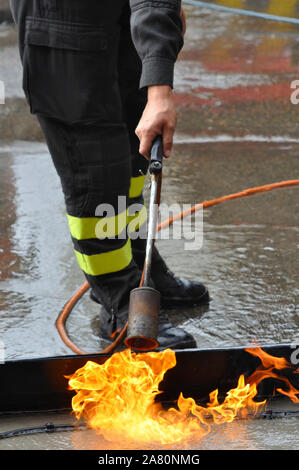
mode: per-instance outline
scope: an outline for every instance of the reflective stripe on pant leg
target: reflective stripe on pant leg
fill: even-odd
[[[129,215],[127,210],[113,217],[105,217],[101,218],[95,217],[80,218],[67,215],[70,231],[73,241],[74,246],[80,245],[81,251],[75,250],[75,252],[79,266],[86,274],[93,275],[99,275],[106,274],[120,270],[127,266],[130,262],[132,258],[131,253],[131,247],[128,239],[124,246],[120,248],[102,253],[92,254],[86,254],[90,249],[87,244],[99,247],[101,242],[107,239],[113,240],[126,239],[128,235],[134,237],[134,233],[140,230],[141,226],[147,221],[147,212],[146,207],[142,205],[141,210]]]
[[[131,182],[129,193],[129,198],[133,199],[134,198],[138,198],[142,194],[146,178],[146,175],[142,175],[138,176],[133,176],[132,175]]]
[[[122,270],[129,265],[132,259],[131,245],[130,240],[127,235],[127,209],[114,217],[76,217],[67,215],[75,252],[79,266],[87,274],[93,276],[97,276],[111,273]]]
[[[114,217],[91,217],[81,218],[68,215],[67,216],[70,232],[73,238],[79,240],[84,240],[97,238],[100,239],[109,238],[113,238],[119,236],[126,228],[128,215],[127,214],[127,209]]]
[[[79,266],[86,274],[93,276],[97,276],[111,273],[123,270],[125,268],[129,265],[132,259],[132,253],[130,239],[128,239],[123,247],[115,250],[100,254],[90,255],[83,254],[75,250],[75,252]]]

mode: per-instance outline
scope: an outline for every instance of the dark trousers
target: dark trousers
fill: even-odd
[[[19,44],[24,73],[23,86],[32,113],[37,115],[56,169],[60,178],[64,194],[71,237],[78,262],[92,288],[93,293],[108,310],[116,313],[127,303],[130,290],[139,284],[140,274],[132,255],[132,243],[141,246],[143,242],[131,240],[127,233],[127,226],[134,217],[128,217],[127,208],[134,202],[143,203],[142,192],[148,162],[138,152],[139,142],[134,132],[146,103],[146,90],[139,90],[141,63],[133,45],[130,32],[130,13],[128,0],[11,0],[11,8],[19,30]],[[96,231],[106,214],[109,227],[106,238]],[[114,209],[114,213],[103,214],[96,209],[102,204],[107,204]],[[126,204],[119,208],[119,195]]]

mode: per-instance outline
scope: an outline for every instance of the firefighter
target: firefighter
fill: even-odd
[[[170,155],[176,120],[176,113],[172,93],[174,65],[183,43],[183,25],[180,0],[87,0],[11,0],[11,9],[19,31],[19,46],[23,69],[23,88],[32,113],[36,115],[46,140],[54,165],[61,180],[71,237],[78,263],[91,287],[91,298],[100,305],[100,336],[110,342],[112,334],[123,326],[128,316],[128,303],[130,291],[139,285],[144,259],[146,239],[139,237],[128,237],[127,224],[133,221],[127,210],[134,202],[143,205],[143,189],[151,144],[156,135],[162,134],[165,157]],[[168,268],[156,248],[152,265],[152,283],[162,295],[162,309],[197,305],[209,302],[208,290],[202,283],[176,277]],[[194,338],[182,329],[173,326],[161,311],[158,340],[161,347],[188,348],[196,346]],[[96,236],[97,223],[105,216],[96,211],[103,204],[113,208],[116,212],[109,221],[110,233],[105,237]],[[119,197],[126,201],[126,206],[119,210]]]

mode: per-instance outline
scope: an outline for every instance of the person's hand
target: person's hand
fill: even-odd
[[[170,156],[173,143],[173,137],[177,121],[177,116],[171,86],[158,85],[160,86],[152,86],[148,87],[148,101],[135,132],[140,141],[140,146],[139,151],[145,158],[150,159],[150,150],[153,141],[157,135],[162,135],[163,141],[163,153],[166,158]]]

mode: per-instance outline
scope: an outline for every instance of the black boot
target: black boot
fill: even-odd
[[[158,350],[170,348],[173,349],[179,349],[196,348],[196,342],[192,335],[181,328],[176,327],[171,324],[165,312],[161,311],[159,317],[158,341],[159,345]],[[110,342],[112,342],[127,322],[128,316],[128,307],[120,311],[116,314],[107,312],[103,307],[100,314],[100,337]]]
[[[193,307],[206,304],[210,301],[208,290],[203,284],[197,281],[192,281],[177,277],[169,269],[159,253],[156,247],[154,247],[151,271],[151,276],[156,288],[161,293],[161,307],[167,309],[186,307]],[[141,271],[143,268],[145,251],[145,245],[144,240],[137,240],[132,243],[132,247],[134,260]]]
[[[129,301],[130,293],[134,288],[138,287],[141,277],[141,272],[133,261],[129,267],[119,272],[107,275],[89,279],[91,287],[90,298],[102,306],[100,314],[100,337],[111,342],[115,339],[115,335],[123,328],[128,319]],[[168,348],[179,349],[192,348],[196,348],[196,343],[193,337],[182,329],[173,326],[169,321],[165,313],[162,311],[159,316],[159,327],[158,336],[159,348],[163,349]],[[169,297],[174,292],[169,289]]]
[[[159,315],[159,319],[158,340],[159,345],[158,349],[165,349],[169,348],[174,349],[181,349],[196,348],[197,346],[196,342],[193,336],[187,332],[183,329],[175,326],[171,324],[166,313],[162,310]]]

